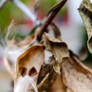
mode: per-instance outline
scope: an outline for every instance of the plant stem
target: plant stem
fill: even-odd
[[[61,8],[63,7],[67,0],[62,0],[61,2],[60,0],[60,4],[59,2],[55,7],[51,9],[50,13],[47,17],[46,21],[45,22],[41,27],[39,33],[37,35],[37,40],[40,41],[43,33],[47,31],[46,30],[49,25],[55,17]]]

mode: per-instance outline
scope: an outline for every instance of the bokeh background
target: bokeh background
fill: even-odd
[[[68,45],[68,46],[72,51],[78,55],[83,62],[84,63],[90,67],[92,67],[92,56],[89,52],[87,48],[87,35],[86,30],[83,24],[80,16],[78,10],[78,8],[82,0],[68,0],[67,4],[64,7],[58,14],[54,20],[54,21],[59,28],[60,28],[62,36],[63,41],[65,41]],[[20,9],[17,5],[12,2],[12,0],[8,0],[8,2],[1,8],[0,9],[0,39],[3,43],[4,41],[3,39],[8,30],[8,27],[13,19],[14,22],[14,30],[18,32],[17,35],[22,37],[30,32],[35,27],[35,23]],[[5,45],[3,49],[3,45],[4,44],[0,43],[0,92],[12,92],[11,82],[12,82],[11,78],[4,65],[3,59],[4,57],[4,51]],[[38,19],[39,20],[41,21],[44,20],[52,6],[56,4],[61,0],[39,0],[39,4]],[[36,17],[36,13],[34,12],[35,0],[21,0],[21,2],[27,6],[31,13],[32,12]],[[0,0],[1,3],[4,0]]]

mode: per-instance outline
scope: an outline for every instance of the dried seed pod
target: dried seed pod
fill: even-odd
[[[62,42],[62,41],[51,37],[49,34],[45,33],[44,34],[43,39],[43,43],[47,50],[51,51],[55,58],[55,62],[56,60],[55,64],[56,63],[54,67],[55,71],[59,73],[60,75],[60,67],[62,63],[63,59],[63,58],[68,57],[69,57],[69,51],[67,46],[65,42]]]
[[[18,43],[17,44],[15,40],[8,41],[8,45],[7,43],[8,46],[5,50],[5,57],[4,58],[5,66],[8,71],[13,79],[14,80],[16,75],[15,72],[16,68],[15,70],[16,64],[16,62],[19,55],[20,57],[20,54],[24,52],[31,44],[32,46],[32,44],[35,40],[36,39],[34,35],[32,35],[26,38],[22,41],[21,41]]]
[[[27,50],[20,56],[19,55],[18,60],[16,64],[16,75],[15,86],[17,84],[17,80],[18,82],[20,77],[21,78],[22,76],[22,78],[26,76],[28,76],[34,80],[36,84],[38,76],[38,75],[40,71],[40,69],[43,63],[44,59],[44,50],[43,46],[39,45],[34,45],[36,46],[33,46]],[[30,88],[32,88],[31,86]]]
[[[49,64],[43,64],[40,71],[38,78],[38,84],[37,82],[38,85],[37,86],[39,90],[39,92],[43,92],[44,91],[48,92],[52,85],[56,79],[57,75],[53,68],[53,67],[55,60],[53,56],[52,55],[49,59]]]
[[[65,43],[57,39],[52,38],[47,34],[45,33],[43,37],[43,42],[45,47],[50,51],[51,51],[55,58],[55,63],[56,61],[59,66],[57,67],[61,68],[61,69],[60,73],[58,74],[56,75],[56,81],[55,79],[49,90],[45,92],[91,92],[92,90],[92,70],[91,70],[83,64],[82,63],[75,54],[74,54],[70,51]],[[55,68],[56,65],[52,65],[54,66],[55,73],[56,72],[58,73],[57,70],[57,68]],[[55,88],[55,86],[58,82],[59,84],[57,86],[58,89]],[[60,79],[60,75],[59,74],[61,74],[61,78]]]
[[[83,64],[82,65],[82,61],[81,63],[80,61],[74,54],[70,53],[70,57],[68,58],[62,59],[64,60],[61,66],[61,78],[63,78],[63,82],[66,88],[66,92],[92,92],[92,70],[91,70]]]
[[[88,37],[88,43],[87,41],[89,51],[92,53],[92,3],[91,5],[90,0],[83,0],[79,8],[79,12],[81,16],[82,19],[87,31]]]

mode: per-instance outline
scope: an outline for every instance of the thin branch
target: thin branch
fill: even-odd
[[[44,33],[49,25],[55,17],[61,8],[63,7],[67,0],[63,0],[61,1],[53,8],[51,10],[45,22],[41,27],[40,30],[37,35],[37,40],[39,40],[40,41],[43,33]]]

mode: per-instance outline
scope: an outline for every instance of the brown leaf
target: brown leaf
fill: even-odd
[[[54,67],[55,71],[59,73],[60,73],[60,66],[63,60],[63,58],[68,57],[69,57],[69,53],[68,48],[66,44],[67,43],[62,42],[62,41],[51,37],[49,34],[45,33],[43,37],[43,43],[47,50],[51,51],[55,58],[55,62],[56,60],[55,64],[56,63]]]
[[[88,37],[88,42],[87,45],[88,43],[88,48],[91,53],[92,53],[92,3],[91,5],[90,0],[83,0],[83,1],[80,6],[79,9],[80,14],[82,19],[87,31]]]
[[[78,58],[72,54],[71,55],[69,58],[62,59],[64,60],[61,67],[61,78],[63,78],[64,85],[66,86],[67,91],[65,92],[92,92],[92,70],[91,70],[83,64],[82,64]]]
[[[50,51],[51,51],[55,58],[56,64],[58,64],[58,68],[57,65],[54,65],[54,68],[55,72],[58,72],[56,71],[60,69],[56,69],[61,67],[61,80],[57,74],[56,79],[51,86],[50,90],[52,90],[49,92],[63,92],[61,91],[66,92],[91,92],[92,90],[92,70],[91,70],[88,68],[83,64],[82,63],[75,54],[74,54],[70,51],[68,49],[67,45],[63,42],[57,39],[55,39],[51,37],[47,34],[45,33],[43,37],[43,42],[45,47]],[[55,89],[58,88],[58,90]],[[58,83],[58,85],[56,84]],[[57,85],[57,88],[56,86]]]

